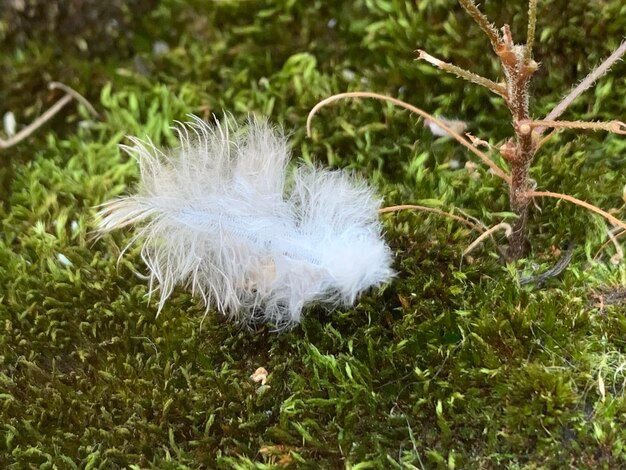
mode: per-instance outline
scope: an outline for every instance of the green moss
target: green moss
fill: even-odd
[[[294,154],[323,165],[350,168],[374,182],[389,204],[404,202],[461,208],[490,226],[509,216],[506,187],[481,169],[472,174],[449,163],[472,158],[451,141],[434,139],[415,117],[372,101],[345,101],[323,110],[314,121],[312,140],[304,136],[307,111],[319,100],[338,91],[368,89],[399,96],[428,110],[469,121],[471,132],[495,144],[511,132],[505,109],[482,90],[447,77],[412,59],[417,46],[496,79],[498,73],[486,40],[453,0],[421,2],[382,0],[347,2],[184,2],[164,0],[138,19],[133,2],[124,3],[124,39],[106,38],[119,53],[81,52],[73,39],[57,27],[32,36],[28,26],[1,20],[0,93],[2,112],[13,111],[23,126],[55,101],[44,86],[47,79],[63,79],[89,97],[103,116],[97,122],[74,104],[26,141],[0,153],[2,188],[0,248],[0,468],[270,468],[285,464],[297,468],[617,468],[625,466],[626,382],[626,321],[622,304],[598,307],[597,288],[624,284],[626,268],[610,264],[605,222],[575,206],[542,199],[530,219],[533,256],[512,266],[502,266],[490,242],[462,260],[460,255],[476,235],[466,227],[434,215],[407,213],[384,216],[387,237],[396,254],[397,280],[363,297],[356,307],[330,313],[312,307],[300,327],[279,335],[264,329],[242,330],[211,311],[205,318],[200,302],[181,288],[168,302],[159,318],[140,274],[144,269],[136,247],[117,260],[129,233],[93,240],[94,206],[129,189],[137,179],[136,163],[117,148],[126,135],[148,136],[158,145],[175,144],[170,124],[192,112],[205,117],[228,110],[240,118],[251,112],[266,114],[292,132]],[[536,80],[536,115],[540,115],[619,42],[626,12],[620,2],[540,1],[537,54],[544,67]],[[543,149],[532,172],[540,187],[575,195],[623,216],[623,137],[561,133]],[[569,111],[572,119],[620,118],[625,91],[622,63]],[[520,287],[516,277],[553,265],[565,239],[577,244],[572,265],[542,288]],[[524,32],[525,1],[486,4],[487,13],[499,24],[509,19],[518,37]],[[265,387],[248,377],[261,365],[271,373]],[[170,51],[154,55],[152,43],[166,40]],[[19,39],[9,37],[10,26],[23,28]]]

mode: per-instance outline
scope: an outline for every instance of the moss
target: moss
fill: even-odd
[[[355,307],[330,313],[312,307],[300,327],[277,336],[264,328],[244,331],[211,312],[205,318],[199,301],[180,288],[157,318],[140,274],[144,269],[136,247],[117,260],[129,233],[93,240],[94,206],[126,191],[138,177],[135,163],[117,149],[126,134],[151,137],[159,146],[175,143],[169,124],[191,112],[205,117],[227,110],[240,117],[252,112],[266,114],[292,132],[294,153],[324,165],[349,168],[375,183],[388,203],[410,202],[461,209],[491,226],[509,216],[505,186],[482,170],[471,173],[450,163],[472,159],[451,141],[434,139],[416,118],[375,102],[344,102],[323,110],[315,120],[313,139],[304,138],[304,123],[310,107],[333,92],[366,88],[398,96],[430,110],[469,121],[471,132],[495,143],[511,132],[504,108],[481,90],[446,77],[413,60],[417,46],[497,79],[487,43],[453,0],[406,2],[387,0],[344,2],[183,2],[163,0],[135,21],[139,11],[127,6],[126,39],[111,36],[109,45],[128,52],[94,57],[71,51],[76,37],[54,27],[37,36],[25,22],[21,41],[4,40],[0,57],[2,112],[12,110],[23,126],[55,100],[44,88],[45,80],[64,78],[92,100],[103,116],[98,122],[73,105],[25,142],[0,154],[3,177],[0,240],[0,464],[4,468],[275,468],[618,468],[624,466],[626,327],[621,303],[598,307],[597,288],[623,284],[626,270],[609,262],[612,247],[601,249],[607,228],[602,220],[570,205],[544,200],[531,216],[533,255],[513,266],[503,266],[489,243],[462,261],[461,253],[476,235],[464,226],[432,214],[408,213],[384,216],[386,235],[395,252],[398,277],[391,285],[365,295]],[[620,40],[619,29],[626,13],[620,2],[566,2],[542,1],[537,51],[544,68],[536,83],[538,116]],[[543,188],[573,194],[623,215],[623,137],[561,133],[540,154],[532,175]],[[569,112],[571,118],[618,118],[625,92],[621,64]],[[553,264],[565,239],[577,244],[572,265],[542,288],[519,286],[517,278]],[[486,4],[487,13],[499,23],[511,17],[514,31],[523,31],[526,4]],[[261,365],[271,373],[265,387],[248,378]],[[170,50],[155,55],[151,44],[166,40]]]

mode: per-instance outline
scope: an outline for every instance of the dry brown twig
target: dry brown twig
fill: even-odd
[[[616,252],[610,259],[612,264],[617,265],[623,260],[624,256],[624,251],[619,243],[615,234],[614,233],[613,229],[609,229],[607,232],[610,242],[614,245]]]
[[[61,89],[66,94],[30,124],[15,134],[5,140],[0,138],[0,150],[9,148],[17,144],[31,135],[59,112],[70,102],[75,99],[84,105],[93,116],[98,117],[98,114],[94,107],[81,95],[70,87],[59,82],[51,82],[48,86],[49,89]]]
[[[307,134],[311,137],[311,123],[313,118],[321,108],[335,101],[348,98],[370,98],[390,102],[395,105],[403,108],[435,123],[443,129],[456,140],[470,150],[484,162],[493,172],[496,175],[507,182],[511,179],[508,174],[503,170],[487,155],[483,152],[479,151],[472,143],[463,137],[453,129],[444,121],[410,104],[398,99],[388,96],[371,92],[347,92],[330,96],[316,104],[309,113],[306,124]]]
[[[495,231],[503,230],[508,237],[512,233],[512,228],[509,223],[501,222],[484,232],[465,249],[462,256],[465,256],[472,252],[476,247],[478,247],[487,236],[492,236]]]
[[[491,228],[487,228],[483,223],[464,213],[466,218],[461,217],[451,213],[436,208],[418,205],[412,205],[408,204],[402,205],[389,206],[378,210],[380,214],[400,212],[406,210],[413,210],[432,213],[460,222],[481,233],[468,247],[461,256],[465,256],[479,246],[485,238],[489,237],[496,248],[499,246],[493,236],[494,233],[499,230],[504,230],[508,237],[511,230],[510,224],[502,222]]]
[[[540,66],[533,59],[532,50],[535,38],[537,11],[537,0],[529,0],[527,37],[525,44],[515,44],[509,25],[505,24],[499,32],[472,0],[458,0],[462,6],[487,36],[501,64],[505,79],[503,84],[481,76],[434,57],[423,50],[418,50],[418,58],[456,76],[484,87],[503,98],[511,114],[514,136],[503,143],[498,150],[511,167],[510,174],[498,166],[491,157],[479,150],[466,139],[448,127],[442,121],[414,106],[392,97],[370,92],[351,92],[334,95],[321,101],[310,111],[307,121],[307,131],[310,137],[312,117],[323,107],[335,101],[345,98],[372,98],[392,103],[435,123],[482,160],[494,173],[508,184],[511,209],[518,215],[508,234],[509,244],[507,259],[512,260],[520,258],[526,254],[526,224],[529,207],[534,197],[551,197],[567,201],[588,209],[605,218],[616,226],[626,228],[626,224],[607,212],[589,203],[568,195],[545,191],[536,191],[533,182],[529,176],[529,170],[539,148],[559,129],[592,130],[601,130],[626,136],[626,124],[620,121],[598,122],[565,121],[557,120],[580,95],[610,70],[612,66],[626,54],[626,41],[622,42],[614,52],[589,74],[561,100],[543,120],[535,120],[530,115],[529,108],[531,79]],[[543,132],[549,128],[554,130],[544,138]]]
[[[483,228],[479,225],[466,219],[448,212],[435,208],[418,205],[398,205],[394,206],[389,206],[378,210],[380,214],[397,212],[405,210],[416,210],[418,211],[434,213],[444,217],[452,219],[462,223],[479,232],[484,232]]]

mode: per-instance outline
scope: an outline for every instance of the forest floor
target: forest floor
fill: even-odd
[[[136,162],[118,148],[130,136],[147,137],[162,147],[177,145],[171,125],[193,113],[206,119],[227,112],[242,120],[250,113],[267,116],[289,132],[295,159],[352,171],[374,185],[386,204],[419,204],[475,218],[488,227],[512,219],[506,186],[451,138],[434,136],[419,117],[373,100],[343,100],[318,112],[310,139],[305,132],[306,115],[318,101],[340,91],[367,90],[398,97],[435,114],[467,122],[468,131],[496,147],[511,134],[510,117],[501,99],[415,60],[418,48],[497,80],[502,75],[486,38],[455,1],[360,0],[345,2],[152,0],[101,2],[97,0],[5,2],[0,19],[0,114],[12,112],[20,130],[63,95],[46,87],[50,81],[60,81],[82,93],[100,113],[96,118],[75,101],[27,139],[0,152],[0,467],[5,468],[501,468],[626,468],[626,261],[617,259],[605,219],[566,202],[538,198],[528,220],[530,248],[528,258],[506,265],[489,239],[465,258],[462,253],[480,233],[433,213],[405,212],[381,216],[398,275],[390,284],[364,294],[355,306],[329,312],[318,306],[309,307],[300,326],[278,334],[269,327],[242,328],[211,310],[205,318],[203,302],[179,287],[159,315],[148,291],[138,245],[117,259],[133,232],[122,231],[94,240],[96,205],[131,191],[139,176]],[[625,34],[626,8],[620,0],[603,2],[540,0],[535,55],[542,66],[533,83],[532,116],[544,116],[563,95],[619,44]],[[571,194],[626,220],[626,140],[623,136],[565,131],[555,135],[541,151],[531,171],[539,189]],[[568,111],[567,119],[624,120],[625,66],[622,61]],[[525,37],[527,2],[486,2],[486,13],[498,26],[510,22],[515,37]],[[520,277],[537,275],[557,263],[569,243],[574,247],[572,261],[562,274],[541,284],[520,285]],[[265,386],[249,378],[261,366],[269,372]],[[503,234],[497,233],[496,244],[507,244]]]

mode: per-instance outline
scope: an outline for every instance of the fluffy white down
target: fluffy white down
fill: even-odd
[[[381,202],[366,184],[341,171],[329,171],[302,165],[288,174],[287,165],[290,157],[286,138],[265,121],[253,119],[240,127],[226,119],[212,126],[194,116],[193,122],[179,125],[180,148],[166,154],[150,144],[133,138],[134,146],[123,148],[139,160],[141,179],[136,194],[107,202],[100,211],[99,231],[106,232],[132,224],[137,228],[132,241],[139,240],[143,243],[142,256],[150,271],[150,292],[160,288],[159,312],[176,285],[184,285],[203,298],[207,306],[216,305],[221,312],[242,321],[264,320],[280,328],[299,322],[304,305],[320,301],[332,306],[353,304],[360,293],[373,286],[389,281],[393,275],[390,250],[383,240],[377,214]]]

